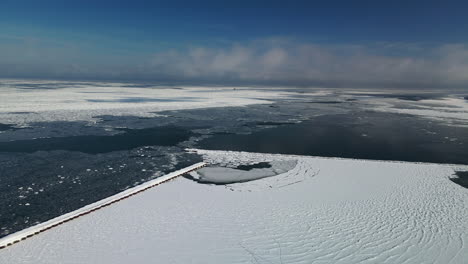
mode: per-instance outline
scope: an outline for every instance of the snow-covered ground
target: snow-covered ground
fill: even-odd
[[[179,178],[52,229],[0,251],[0,263],[444,263],[465,263],[468,258],[468,191],[448,179],[456,169],[468,169],[466,166],[374,161],[198,150],[207,163],[218,166],[229,166],[259,162],[294,161],[298,164],[286,173],[253,181],[223,185],[200,184],[185,178]]]

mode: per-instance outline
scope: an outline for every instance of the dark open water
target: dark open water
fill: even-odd
[[[417,162],[468,164],[468,129],[441,125],[425,120],[421,120],[410,116],[373,112],[363,112],[358,114],[325,115],[299,124],[288,124],[255,132],[251,134],[231,134],[217,135],[206,139],[199,143],[199,147],[209,149],[289,154],[382,160],[393,160]]]

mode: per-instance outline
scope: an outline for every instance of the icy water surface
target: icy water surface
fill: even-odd
[[[103,153],[122,150],[127,150],[143,146],[149,146],[153,145],[164,146],[173,146],[180,142],[185,141],[194,134],[191,131],[176,127],[170,126],[168,127],[160,127],[141,129],[123,129],[124,133],[114,135],[100,136],[91,135],[48,138],[44,138],[28,140],[23,140],[4,142],[0,142],[0,152],[16,152],[31,153],[39,151],[47,151],[60,150],[75,151],[92,154]]]
[[[0,122],[0,131],[14,130],[14,126],[6,124],[1,124]]]
[[[100,200],[131,187],[201,161],[199,157],[193,154],[187,153],[177,146],[151,146],[104,153],[92,154],[75,151],[54,150],[50,151],[39,151],[31,153],[10,153],[0,152],[0,237],[74,210],[91,203]]]
[[[304,155],[334,157],[382,160],[393,160],[421,162],[468,164],[468,128],[442,126],[427,120],[420,120],[410,116],[373,112],[359,112],[347,114],[320,116],[299,124],[285,125],[259,131],[249,134],[231,134],[217,135],[206,139],[200,142],[200,148],[219,150],[226,150]]]

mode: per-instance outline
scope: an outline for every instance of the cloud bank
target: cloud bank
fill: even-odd
[[[77,78],[90,79],[148,80],[166,82],[184,82],[222,84],[243,84],[307,86],[354,87],[454,88],[468,88],[468,44],[446,44],[428,47],[423,45],[398,43],[378,43],[371,45],[340,45],[318,44],[287,40],[269,39],[218,47],[191,47],[167,50],[149,54],[137,61],[127,58],[98,59],[76,61],[77,53],[72,57],[66,57],[66,50],[61,50],[61,54],[54,60],[42,60],[36,56],[32,59],[22,57],[17,59],[11,58],[5,62],[0,61],[0,76],[7,77]],[[48,56],[55,56],[49,51]]]
[[[193,48],[182,51],[169,51],[155,54],[147,68],[152,70],[156,74],[187,79],[202,79],[238,81],[242,82],[302,85],[354,86],[399,87],[462,87],[468,84],[468,47],[463,45],[444,45],[432,48],[426,48],[403,45],[379,44],[384,47],[375,48],[355,45],[348,45],[332,46],[309,44],[289,44],[279,45],[254,45],[248,46],[236,45],[226,49]]]

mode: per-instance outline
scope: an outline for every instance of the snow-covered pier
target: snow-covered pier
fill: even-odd
[[[15,233],[0,239],[0,249],[1,249],[21,241],[57,226],[105,207],[156,186],[171,180],[184,174],[189,173],[197,169],[204,167],[207,164],[201,162],[176,171],[126,190],[102,200],[96,202],[83,207],[79,209],[50,220]]]

